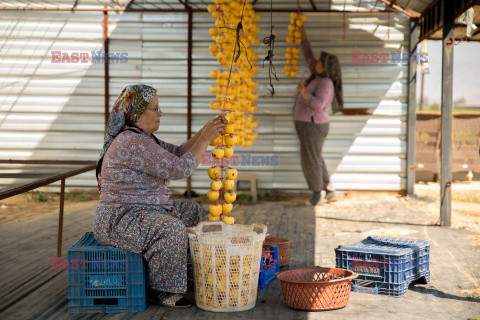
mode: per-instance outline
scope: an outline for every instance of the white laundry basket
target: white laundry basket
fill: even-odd
[[[257,222],[251,225],[228,225],[221,222],[201,222],[196,227],[188,228],[188,233],[194,266],[195,297],[197,306],[204,310],[218,312],[229,312],[249,310],[255,306],[257,297],[259,272],[262,250],[262,245],[265,238],[267,227]]]

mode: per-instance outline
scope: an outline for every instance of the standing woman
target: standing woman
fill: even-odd
[[[184,179],[193,174],[210,142],[221,134],[225,127],[224,118],[220,117],[209,122],[196,134],[182,145],[177,146],[158,139],[153,134],[159,127],[162,114],[156,89],[146,85],[140,84],[127,86],[119,96],[111,113],[105,135],[104,146],[97,164],[97,177],[99,185],[100,198],[93,224],[94,235],[99,244],[115,246],[136,253],[141,253],[148,264],[147,299],[161,305],[173,307],[186,307],[192,304],[184,296],[187,290],[188,237],[185,228],[194,226],[204,217],[205,212],[198,203],[191,200],[173,200],[169,197],[171,192],[167,187],[170,180]]]
[[[325,189],[325,200],[332,200],[336,196],[336,192],[331,185],[329,176],[322,152],[324,143],[329,131],[329,122],[328,109],[332,106],[332,111],[336,112],[343,108],[343,99],[340,66],[337,57],[322,51],[319,60],[315,57],[303,27],[301,27],[302,37],[302,48],[306,61],[311,72],[311,76],[305,82],[301,81],[297,89],[298,93],[294,108],[295,128],[300,141],[301,149],[301,159],[302,169],[309,188],[313,193],[312,197],[306,204],[314,206],[323,204],[321,193]]]

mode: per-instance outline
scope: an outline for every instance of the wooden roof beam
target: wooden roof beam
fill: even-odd
[[[411,19],[415,19],[420,18],[420,14],[414,15],[402,8],[394,3],[394,1],[382,0],[378,0],[383,3],[387,6],[407,16]]]

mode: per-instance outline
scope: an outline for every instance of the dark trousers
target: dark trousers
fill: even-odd
[[[295,121],[295,127],[300,141],[301,151],[301,163],[303,172],[310,190],[315,191],[321,191],[326,189],[330,182],[329,176],[326,165],[322,156],[322,151],[324,143],[329,131],[329,123],[316,124],[312,122]]]

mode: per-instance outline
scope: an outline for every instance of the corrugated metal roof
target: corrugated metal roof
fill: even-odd
[[[113,8],[121,8],[126,6],[131,0],[39,0],[33,1],[11,0],[7,0],[9,1],[4,1],[0,4],[0,8],[13,9],[20,9],[18,10],[27,9],[63,9],[82,8],[101,9],[107,6]]]
[[[476,5],[472,7],[474,12],[473,17],[473,24],[477,26],[477,29],[472,30],[472,36],[467,40],[472,41],[480,41],[480,5]],[[466,34],[467,26],[465,21],[460,21],[457,18],[455,25],[454,32],[454,36],[456,40],[462,40],[466,39]],[[443,40],[443,29],[441,28],[435,32],[429,35],[427,39],[436,40]]]
[[[10,0],[4,2],[0,8],[13,9],[96,9],[101,9],[105,6],[115,9],[119,9],[148,10],[181,10],[185,8],[185,1],[175,0],[79,0],[64,0],[66,1],[39,0],[28,2],[17,0]],[[383,9],[387,3],[411,13],[418,15],[424,12],[427,8],[433,4],[436,0],[392,0],[387,1],[369,0],[315,0],[311,1],[307,0],[275,0],[274,7],[278,9],[297,11],[299,5],[305,10],[315,9],[318,10],[360,10]],[[205,9],[209,3],[202,0],[189,0],[188,5],[195,9]],[[266,0],[257,0],[255,3],[255,9],[259,10],[264,9],[270,9],[270,1]]]
[[[420,41],[426,38],[431,39],[442,39],[443,11],[443,1],[437,0],[282,0],[273,2],[266,0],[254,0],[252,3],[258,12],[262,11],[269,12],[273,5],[273,10],[282,11],[296,11],[300,9],[305,12],[376,12],[380,13],[399,12],[415,20],[420,19]],[[0,10],[39,10],[43,11],[54,10],[61,10],[65,11],[72,10],[83,11],[96,10],[123,11],[164,11],[168,12],[193,10],[206,12],[208,3],[203,0],[192,0],[188,1],[180,0],[83,0],[51,1],[41,0],[35,1],[9,0],[0,4]],[[478,25],[480,1],[476,0],[463,0],[455,2],[454,14],[456,17],[472,6],[475,10],[474,22]],[[459,40],[480,41],[480,30],[474,31],[471,36],[467,36],[466,22],[456,21],[455,26],[455,38]]]

